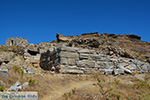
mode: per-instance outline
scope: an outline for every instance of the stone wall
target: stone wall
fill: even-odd
[[[138,60],[126,58],[119,57],[115,56],[111,56],[103,54],[95,54],[97,53],[93,50],[84,49],[71,47],[61,46],[63,47],[56,48],[52,48],[50,49],[46,52],[41,55],[40,64],[40,65],[43,69],[50,70],[58,72],[65,74],[89,74],[99,72],[103,72],[106,74],[116,74],[132,73],[132,71],[137,71],[146,72],[150,71],[150,65],[147,63],[142,62]]]
[[[27,39],[24,39],[20,37],[15,37],[17,38],[8,38],[6,41],[6,46],[12,46],[12,45],[16,46],[20,46],[25,47],[29,45],[27,44],[29,44]]]

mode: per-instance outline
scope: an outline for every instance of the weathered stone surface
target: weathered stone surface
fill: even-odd
[[[12,45],[25,47],[28,46],[28,40],[26,39],[24,39],[20,37],[15,37],[17,38],[8,38],[6,41],[6,46],[12,46]]]
[[[82,49],[78,50],[78,52],[84,54],[82,53],[87,54],[93,54],[95,52],[92,50],[85,49]]]
[[[71,58],[69,58],[68,61],[68,65],[76,65],[76,60]]]
[[[73,58],[78,59],[79,58],[79,54],[70,52],[60,52],[59,55],[61,57]]]
[[[0,56],[1,62],[5,62],[6,63],[13,59],[15,55],[13,52],[0,52]]]
[[[119,65],[121,66],[118,66],[119,69],[123,69],[124,71],[125,72],[131,74],[132,72],[128,69],[123,66]]]
[[[95,67],[95,61],[89,60],[79,60],[81,61],[77,61],[77,66],[80,67],[89,67],[90,68]]]
[[[60,58],[60,64],[67,65],[68,63],[67,58]]]
[[[6,69],[0,69],[0,77],[3,78],[8,78],[8,70]]]
[[[105,69],[104,75],[105,74],[113,74],[113,69]]]
[[[73,52],[77,52],[79,49],[80,48],[69,47],[63,46],[58,49],[61,51]]]
[[[75,69],[62,69],[61,72],[63,74],[83,74],[85,73],[81,70]]]
[[[89,59],[89,56],[91,55],[87,54],[83,54],[81,53],[79,57],[80,60],[85,59]]]
[[[60,41],[65,42],[69,41],[71,39],[68,37],[57,33],[56,38],[57,36],[57,41],[60,42]]]
[[[107,47],[109,51],[113,51],[115,55],[120,55],[122,57],[133,58],[130,54],[125,51],[120,47],[116,46],[111,46]]]
[[[114,69],[114,75],[124,74],[124,70],[122,69]]]
[[[141,68],[144,72],[148,72],[150,67],[150,65],[149,64],[145,64],[141,66]]]
[[[113,62],[109,62],[97,61],[97,65],[100,65],[100,68],[105,69],[113,68],[114,66]]]

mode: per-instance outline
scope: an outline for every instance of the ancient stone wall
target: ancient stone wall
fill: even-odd
[[[24,47],[28,46],[28,44],[29,44],[27,39],[24,39],[20,37],[15,37],[17,38],[8,38],[6,41],[6,46],[13,46],[11,45]]]
[[[139,71],[146,72],[150,71],[150,65],[147,63],[142,62],[137,60],[132,59],[113,56],[102,54],[95,54],[97,53],[93,50],[84,49],[71,47],[61,46],[63,47],[56,48],[52,48],[50,49],[46,52],[41,55],[41,57],[40,66],[45,69],[54,71],[59,72],[65,74],[89,74],[99,72],[103,72],[106,74],[116,74],[114,75],[128,73],[132,73],[132,71]]]

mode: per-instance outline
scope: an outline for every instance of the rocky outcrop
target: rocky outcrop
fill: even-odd
[[[17,38],[8,38],[6,41],[6,46],[19,46],[24,47],[28,46],[28,42],[29,43],[27,39],[24,39],[20,37],[15,37]]]
[[[117,56],[119,56],[129,58],[135,58],[133,57],[128,53],[119,47],[117,46],[109,46],[107,47],[109,51],[113,51],[111,52],[113,53]]]
[[[93,50],[84,49],[71,47],[61,46],[63,47],[56,48],[52,48],[46,52],[41,55],[40,64],[40,65],[43,69],[50,70],[65,74],[89,74],[97,72],[103,72],[106,74],[112,74],[114,73],[115,75],[127,73],[131,74],[133,70],[134,71],[137,71],[148,72],[150,67],[150,65],[147,63],[146,63],[136,60],[129,58],[125,58],[114,56],[108,56],[104,54],[95,54],[97,53]]]
[[[129,34],[131,35],[127,35],[132,39],[136,39],[141,40],[141,37],[133,34]]]
[[[65,42],[67,42],[71,39],[67,36],[62,35],[58,33],[57,33],[56,38],[57,36],[57,41],[60,42],[60,41]]]

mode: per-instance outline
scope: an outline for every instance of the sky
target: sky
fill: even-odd
[[[130,34],[130,33],[141,36],[143,41],[150,42],[150,0],[0,0],[0,45],[5,45],[7,38],[20,37],[28,39],[30,43],[38,44],[42,42],[51,42],[52,40],[56,40],[56,33],[64,34],[65,36],[70,35],[80,35],[83,33],[89,33],[94,32],[105,33],[126,34]]]

